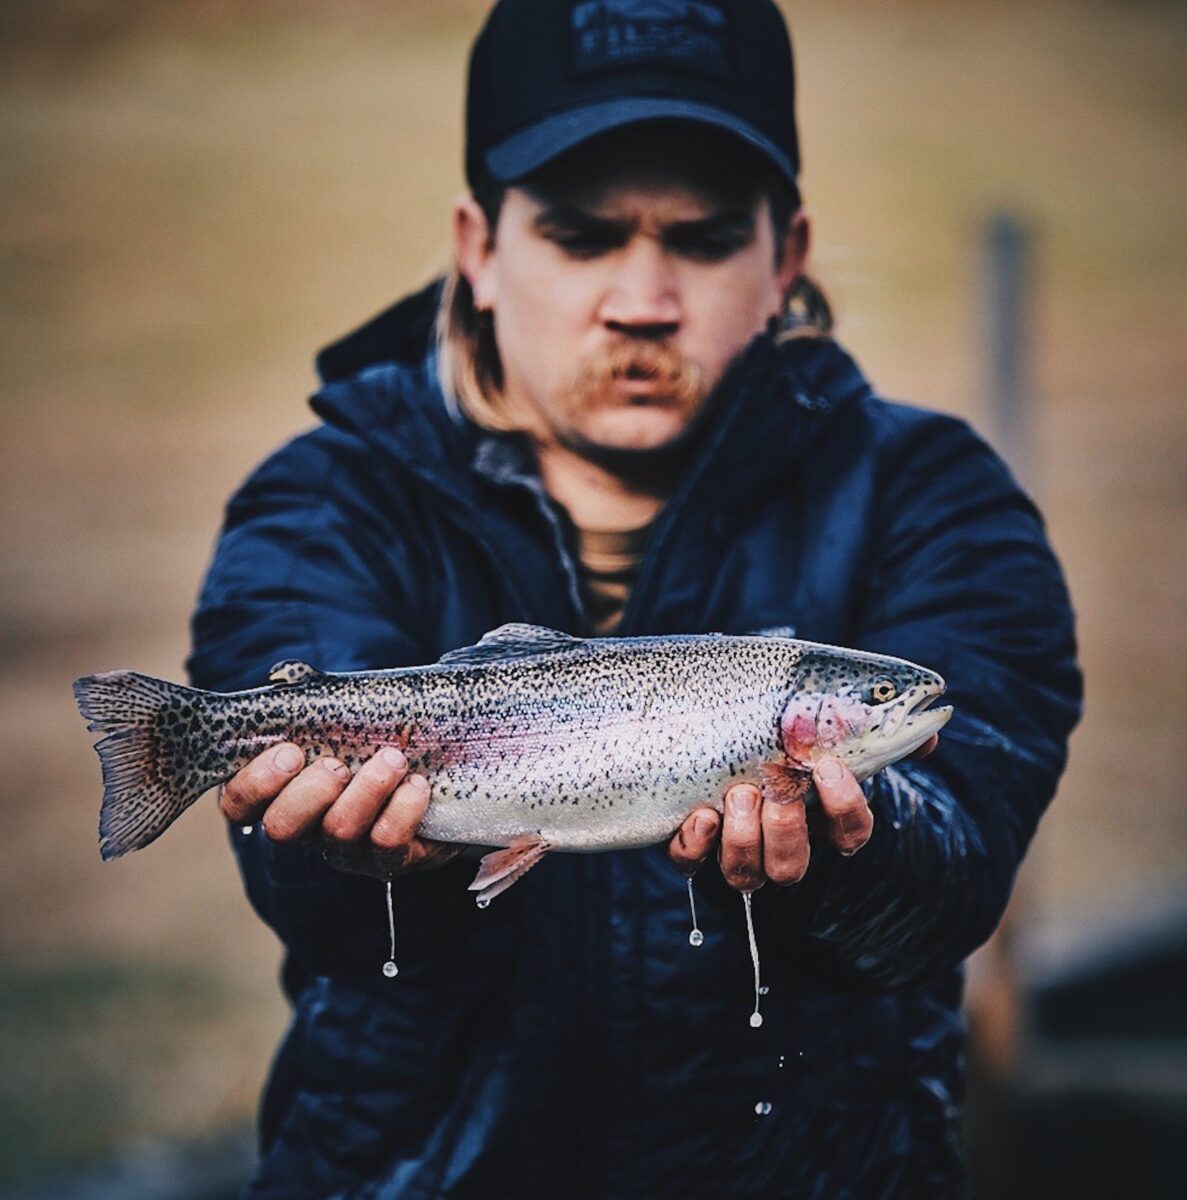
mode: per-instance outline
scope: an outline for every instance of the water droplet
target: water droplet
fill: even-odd
[[[385,883],[385,892],[386,910],[389,932],[389,959],[383,964],[382,969],[384,975],[389,978],[394,978],[398,973],[398,968],[395,959],[395,936],[394,913],[392,894],[392,882],[388,879]]]
[[[243,825],[240,830],[243,835],[250,835],[253,831],[254,826],[250,825]]]
[[[784,1067],[785,1061],[785,1056],[780,1054],[778,1062],[778,1066],[780,1069]]]
[[[686,879],[690,909],[692,928],[689,934],[689,944],[694,947],[698,947],[703,944],[704,936],[698,926],[695,905],[692,875]]]
[[[769,1115],[772,1110],[772,1104],[768,1101],[760,1101],[755,1103],[754,1108],[755,1115],[764,1116]]]
[[[759,988],[759,995],[767,995],[769,992],[769,986],[764,985]]]
[[[742,896],[744,903],[749,948],[753,964],[755,1000],[754,1009],[750,1017],[749,1023],[752,1028],[758,1028],[763,1024],[763,1019],[759,1011],[760,998],[764,990],[761,985],[759,956],[753,922],[752,905],[752,893],[743,891]]]
[[[476,906],[480,909],[486,909],[491,904],[491,897],[481,896],[481,895],[476,898]]]

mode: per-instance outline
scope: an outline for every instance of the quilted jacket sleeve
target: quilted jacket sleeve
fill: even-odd
[[[881,985],[906,983],[958,963],[989,936],[1003,912],[1018,867],[1065,764],[1067,736],[1079,715],[1081,684],[1076,666],[1072,614],[1061,572],[1047,544],[1041,518],[995,454],[962,421],[890,407],[897,428],[871,500],[864,595],[857,614],[854,644],[927,664],[944,674],[955,711],[933,756],[886,769],[866,784],[876,826],[870,843],[852,859],[819,850],[793,902],[811,941],[828,959]]]
[[[272,663],[292,657],[335,672],[424,662],[419,600],[413,585],[418,569],[398,531],[398,495],[385,495],[385,503],[375,503],[374,489],[383,488],[360,445],[348,434],[325,427],[291,442],[265,463],[232,499],[193,620],[189,672],[196,686],[223,691],[262,686]],[[386,932],[380,885],[373,879],[337,873],[326,865],[314,847],[273,845],[259,830],[231,833],[251,902],[306,970],[318,974],[371,969],[382,960]]]

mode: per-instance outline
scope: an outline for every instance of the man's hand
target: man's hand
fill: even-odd
[[[804,801],[763,802],[757,785],[739,782],[726,791],[723,816],[710,808],[700,808],[690,814],[669,844],[669,854],[676,866],[687,874],[694,872],[709,855],[720,832],[720,864],[723,878],[739,891],[755,891],[769,880],[782,887],[799,882],[806,873],[810,856],[809,829]],[[838,759],[826,757],[813,770],[813,782],[820,799],[820,830],[843,855],[850,856],[862,848],[872,835],[873,817],[861,788],[850,771]],[[935,735],[909,757],[922,758],[933,751],[939,739]]]
[[[304,754],[295,744],[285,743],[262,752],[221,788],[219,806],[227,820],[240,826],[261,823],[269,839],[281,845],[318,839],[328,861],[337,869],[384,878],[443,864],[460,852],[461,847],[421,839],[416,834],[430,799],[430,783],[421,775],[408,773],[408,762],[400,750],[393,747],[381,749],[352,776],[346,764],[335,758],[320,758],[306,766]]]

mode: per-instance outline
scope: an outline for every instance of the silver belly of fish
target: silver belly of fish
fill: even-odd
[[[425,739],[414,732],[406,748],[411,761],[431,778],[434,797],[421,828],[426,837],[499,846],[532,834],[545,839],[553,849],[591,851],[653,844],[667,836],[699,805],[721,807],[723,792],[734,779],[753,776],[760,762],[779,756],[778,723],[784,692],[782,679],[755,680],[752,672],[722,681],[720,656],[694,654],[675,661],[655,661],[656,653],[636,650],[635,662],[575,661],[542,666],[524,663],[500,673],[488,706],[474,691],[484,692],[489,680],[473,681],[468,701],[478,709],[460,727],[447,715],[457,704],[453,685],[443,690],[441,709],[425,723],[435,732]],[[622,669],[638,684],[630,695],[621,691]]]

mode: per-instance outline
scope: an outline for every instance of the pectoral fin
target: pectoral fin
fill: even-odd
[[[813,779],[810,773],[783,763],[773,762],[764,762],[759,765],[760,789],[763,799],[776,803],[785,803],[795,800],[808,801]]]
[[[469,890],[477,892],[476,903],[481,907],[486,907],[494,897],[507,890],[543,858],[549,849],[548,843],[535,835],[518,839],[509,846],[491,853],[482,858],[477,875],[469,886]]]

